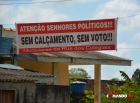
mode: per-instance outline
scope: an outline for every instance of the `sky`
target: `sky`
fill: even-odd
[[[118,19],[117,40],[117,51],[113,50],[114,51],[100,51],[107,54],[109,54],[125,58],[132,60],[132,65],[130,66],[120,66],[102,65],[101,74],[101,79],[104,80],[108,80],[112,78],[117,78],[122,79],[122,78],[119,72],[120,70],[123,71],[128,74],[129,77],[132,77],[132,75],[137,68],[140,68],[140,0],[60,0],[62,1],[57,0],[53,1],[53,0],[46,1],[48,0],[21,0],[23,1],[17,0],[0,0],[0,24],[2,24],[4,28],[11,28],[15,29],[15,23],[19,23],[38,22],[52,22],[56,21],[87,20],[101,19],[114,18],[120,18]],[[91,77],[94,78],[94,66],[92,65],[80,65],[78,66],[70,66],[69,69],[72,68],[81,68],[86,69],[86,70]],[[29,3],[27,4],[24,3]]]

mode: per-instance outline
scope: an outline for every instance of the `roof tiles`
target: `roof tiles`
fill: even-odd
[[[3,28],[4,31],[14,31],[15,33],[16,29],[7,28]]]
[[[56,52],[42,53],[32,53],[37,56],[41,56],[56,57],[67,57],[82,58],[97,59],[101,59],[116,60],[129,60],[127,59],[115,56],[109,55],[110,54],[105,54],[100,52],[92,51],[86,51],[82,52]]]
[[[36,77],[55,77],[52,75],[44,73],[36,72],[25,70],[13,70],[0,68],[0,81],[16,81],[29,82],[33,82],[37,81],[33,78]]]

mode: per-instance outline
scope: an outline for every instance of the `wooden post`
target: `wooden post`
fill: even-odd
[[[101,93],[101,64],[95,64],[94,73],[94,103],[100,103],[101,99],[100,95]]]
[[[54,62],[52,63],[53,69],[53,73],[55,77],[54,80],[54,85],[58,85],[58,62]]]

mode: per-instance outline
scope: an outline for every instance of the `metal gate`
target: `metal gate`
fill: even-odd
[[[13,90],[0,90],[0,103],[14,103],[14,99],[15,91]]]

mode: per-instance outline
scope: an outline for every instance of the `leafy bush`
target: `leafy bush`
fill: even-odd
[[[85,90],[84,93],[84,95],[81,95],[80,102],[81,103],[93,103],[94,99],[93,91],[90,90],[90,91]],[[77,103],[76,99],[74,95],[75,94],[71,94],[70,103]]]
[[[134,98],[119,98],[117,99],[113,98],[115,99],[110,99],[106,97],[106,94],[101,94],[101,103],[139,103],[140,101],[140,84],[139,86],[138,82],[135,81],[130,79],[127,75],[127,74],[124,73],[126,72],[120,71],[121,75],[124,77],[125,81],[126,81],[124,85],[120,86],[115,85],[117,84],[109,85],[108,84],[109,91],[117,90],[118,92],[118,94],[133,94],[134,96]]]
[[[122,77],[124,77],[125,82],[122,86],[118,86],[115,84],[111,85],[107,85],[107,86],[110,92],[111,91],[117,90],[118,94],[133,94],[134,96],[134,98],[114,98],[110,99],[112,98],[107,98],[107,94],[105,94],[101,93],[101,103],[140,103],[140,83],[137,83],[139,82],[132,80],[134,79],[130,79],[126,73],[122,71],[120,71]],[[94,95],[93,91],[89,91],[85,90],[85,96],[84,96],[80,99],[81,103],[93,103],[94,101]],[[76,100],[73,98],[71,98],[71,102],[69,103],[76,103]],[[140,75],[139,78],[140,80]]]
[[[85,92],[85,95],[81,100],[82,103],[93,103],[94,99],[94,96],[93,91],[90,90],[90,91],[85,90],[84,94]]]

